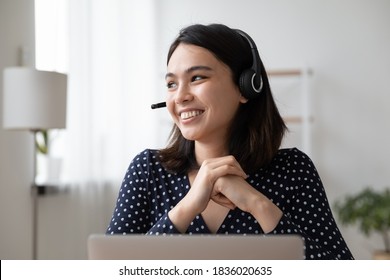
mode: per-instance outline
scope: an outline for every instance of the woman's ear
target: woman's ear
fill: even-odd
[[[244,104],[248,102],[248,99],[246,98],[241,94],[240,93],[240,98],[239,99],[240,103]]]

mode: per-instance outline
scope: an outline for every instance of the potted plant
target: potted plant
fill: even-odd
[[[373,252],[373,259],[390,259],[390,233],[389,235],[390,227],[390,189],[386,188],[381,191],[376,191],[369,187],[367,187],[354,195],[348,195],[342,200],[337,201],[334,206],[336,212],[342,224],[347,225],[357,224],[362,233],[367,236],[374,232],[378,233],[382,236],[384,244],[383,250]]]
[[[36,134],[35,144],[37,149],[37,152],[41,154],[46,155],[48,154],[49,145],[49,141],[48,130],[38,130]]]
[[[37,172],[35,180],[37,184],[41,184],[56,183],[59,181],[61,165],[62,165],[62,159],[54,156],[50,153],[51,147],[51,142],[52,138],[49,130],[38,130],[36,134],[35,142],[37,155]]]

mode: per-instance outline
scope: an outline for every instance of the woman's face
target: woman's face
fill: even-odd
[[[240,93],[237,85],[233,82],[232,73],[229,67],[217,59],[211,52],[204,48],[193,45],[181,43],[172,54],[167,67],[166,82],[168,88],[166,101],[168,109],[173,120],[180,130],[184,138],[200,142],[221,141],[226,142],[228,130],[240,104],[247,101]]]

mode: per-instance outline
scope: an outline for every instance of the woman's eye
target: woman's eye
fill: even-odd
[[[176,85],[176,83],[174,82],[167,82],[167,88],[170,89],[175,87]]]
[[[192,82],[198,81],[204,79],[204,77],[202,76],[196,75],[198,76],[193,76],[192,78]]]

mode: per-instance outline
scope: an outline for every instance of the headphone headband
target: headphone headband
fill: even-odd
[[[257,97],[260,93],[263,87],[263,80],[261,75],[260,66],[260,57],[255,43],[249,35],[243,31],[238,29],[234,29],[238,34],[247,41],[250,47],[252,55],[252,65],[250,69],[244,70],[239,79],[239,86],[241,92],[245,98],[250,99]]]

